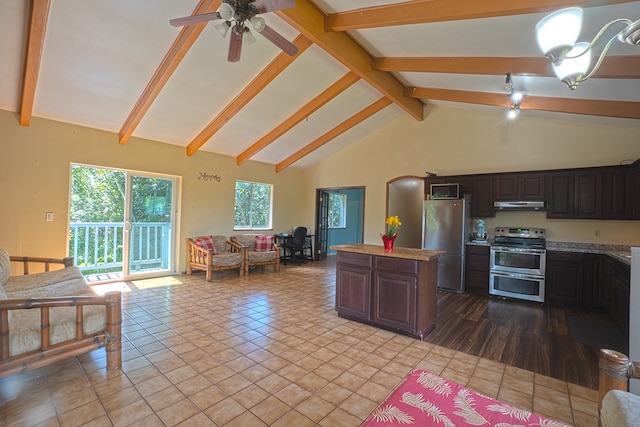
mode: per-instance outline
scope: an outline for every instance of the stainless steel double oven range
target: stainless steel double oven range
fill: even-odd
[[[500,296],[528,300],[538,302],[544,302],[545,288],[546,244],[545,230],[536,228],[521,228],[497,227],[495,231],[495,237],[490,249],[490,294]]]

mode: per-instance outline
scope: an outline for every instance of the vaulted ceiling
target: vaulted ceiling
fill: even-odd
[[[170,19],[195,14],[216,12],[222,0],[106,0],[35,0],[29,1],[0,0],[0,109],[16,112],[21,125],[28,127],[33,116],[110,131],[118,135],[113,144],[133,144],[132,136],[183,146],[187,157],[208,151],[235,157],[239,166],[249,159],[272,164],[277,172],[289,167],[308,167],[405,114],[418,122],[429,112],[425,105],[449,105],[461,108],[509,109],[511,102],[505,89],[505,75],[510,72],[515,89],[526,92],[520,113],[574,120],[579,118],[640,127],[640,47],[614,43],[597,74],[571,91],[553,75],[549,62],[539,53],[534,34],[535,24],[550,12],[569,6],[584,7],[584,22],[580,40],[589,42],[605,23],[616,18],[640,19],[640,1],[608,0],[485,0],[296,0],[296,7],[262,14],[269,25],[298,47],[298,55],[290,56],[261,36],[255,44],[243,46],[240,62],[226,62],[229,38],[223,39],[211,22],[176,28],[168,24]],[[612,27],[611,36],[623,27]]]

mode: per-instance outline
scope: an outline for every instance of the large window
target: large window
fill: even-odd
[[[272,185],[241,181],[236,181],[235,194],[235,213],[234,228],[243,230],[252,229],[268,229],[272,228]]]
[[[331,229],[342,228],[346,228],[346,208],[347,198],[345,194],[333,193],[329,193],[328,220],[328,227]]]

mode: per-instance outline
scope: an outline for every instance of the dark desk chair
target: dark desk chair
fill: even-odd
[[[304,263],[305,254],[304,251],[308,246],[307,243],[307,227],[295,227],[292,234],[289,238],[284,240],[283,246],[285,254],[284,260],[284,264],[287,265],[287,251],[289,251],[292,260],[295,260],[295,255],[298,251]]]

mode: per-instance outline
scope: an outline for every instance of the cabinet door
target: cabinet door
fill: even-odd
[[[413,333],[415,332],[416,306],[416,291],[417,281],[416,276],[392,273],[385,271],[377,271],[374,273],[373,306],[372,321],[377,324],[406,331]]]
[[[583,299],[582,292],[583,262],[583,253],[578,253],[554,251],[547,251],[547,256],[545,280],[545,300],[550,302],[563,303],[574,305],[581,305]]]
[[[592,170],[588,171],[575,172],[574,191],[574,218],[581,219],[602,219],[602,170]]]
[[[605,265],[605,259],[606,255],[596,254],[585,254],[584,261],[584,268],[583,305],[592,308],[605,308],[604,297]]]
[[[531,200],[536,201],[545,200],[545,174],[541,173],[528,173],[519,175],[519,186],[520,200]]]
[[[493,181],[491,176],[476,176],[473,180],[473,191],[471,203],[471,212],[473,217],[495,217],[495,211],[493,207]]]
[[[519,188],[519,176],[516,174],[499,174],[494,176],[493,181],[493,190],[494,200],[499,201],[514,201],[520,199]]]
[[[637,183],[637,173],[630,167],[622,166],[605,169],[603,179],[603,219],[628,220],[639,219],[638,214],[638,204],[640,199],[636,195],[638,190]]]
[[[483,294],[488,294],[489,290],[489,275],[490,249],[488,246],[466,245],[465,264],[465,289],[468,291]]]
[[[364,320],[370,320],[371,286],[371,270],[367,269],[337,264],[336,269],[336,310],[341,314]]]
[[[547,188],[545,192],[547,204],[547,218],[573,218],[574,206],[574,199],[573,195],[574,187],[574,176],[572,172],[561,172],[557,173],[551,173],[546,176],[545,183]]]

